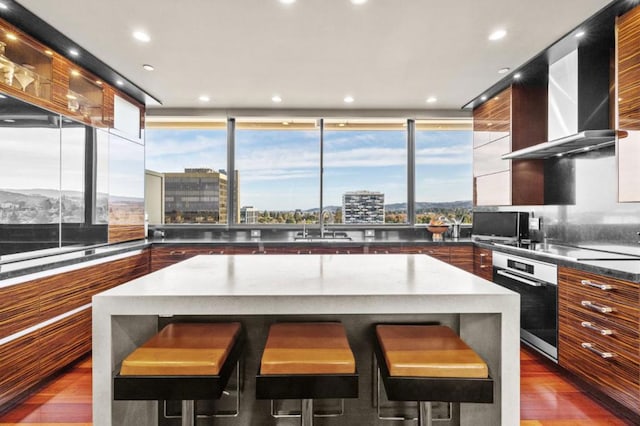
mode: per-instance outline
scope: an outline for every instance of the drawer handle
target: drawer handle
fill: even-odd
[[[614,353],[610,352],[606,352],[598,350],[592,343],[588,343],[584,342],[580,345],[584,348],[600,356],[601,358],[606,359],[612,358],[616,356]]]
[[[582,306],[597,312],[604,313],[604,314],[613,312],[614,308],[608,306],[595,303],[591,301],[586,301],[584,300],[580,302]]]
[[[186,253],[186,251],[170,251],[169,255],[172,256],[184,256]]]
[[[216,254],[220,254],[220,255],[224,254],[224,251],[222,250],[218,252],[214,251],[215,250],[211,250],[207,253],[210,255]]]
[[[609,291],[615,289],[612,285],[593,282],[589,280],[581,280],[581,284],[585,286],[587,286],[599,289],[605,291]]]
[[[613,331],[610,329],[602,328],[593,323],[585,321],[584,321],[580,323],[582,327],[595,331],[600,334],[603,335],[612,335]]]

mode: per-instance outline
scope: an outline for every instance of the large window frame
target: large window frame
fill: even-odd
[[[399,119],[403,121],[403,125],[406,130],[406,189],[407,219],[404,223],[348,224],[336,224],[336,226],[345,228],[380,227],[412,227],[421,226],[416,221],[416,129],[422,130],[428,128],[442,130],[459,130],[472,131],[471,118],[433,119],[396,118],[392,119],[380,119],[380,129],[384,129],[384,123],[393,122],[396,126]],[[240,201],[234,197],[235,191],[231,189],[238,185],[235,180],[236,160],[236,142],[238,121],[243,121],[246,126],[247,121],[246,117],[239,116],[226,118],[227,138],[227,170],[234,171],[228,175],[227,208],[227,223],[211,224],[212,227],[229,228],[245,228],[266,227],[296,228],[300,227],[300,223],[290,224],[241,223],[235,212],[241,207]],[[346,121],[355,119],[344,119],[336,117],[314,119],[320,129],[320,161],[318,165],[320,171],[319,176],[320,180],[317,209],[321,213],[326,201],[324,195],[324,168],[323,159],[325,151],[324,134],[329,124],[342,120]],[[161,117],[147,117],[147,129],[170,127],[170,124]],[[323,224],[323,215],[321,214],[318,223],[321,227]],[[364,118],[368,121],[375,122],[376,117]],[[189,226],[189,224],[184,224],[180,226]],[[219,121],[220,117],[213,119]],[[308,116],[303,118],[309,120]]]

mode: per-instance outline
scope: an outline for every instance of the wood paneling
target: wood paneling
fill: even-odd
[[[427,255],[443,261],[448,263],[450,260],[450,248],[447,246],[426,246],[424,252]]]
[[[150,249],[140,254],[47,277],[3,288],[0,294],[2,306],[3,337],[39,324],[89,303],[93,295],[149,273]],[[0,370],[3,374],[0,378],[0,411],[9,404],[22,396],[48,377],[71,363],[91,350],[91,309],[88,308],[47,325],[0,346]]]
[[[619,128],[627,130],[640,130],[640,6],[638,6],[617,19],[617,72]]]
[[[0,324],[2,332],[0,338],[5,337],[77,308],[86,304],[90,303],[93,295],[148,273],[149,269],[149,250],[145,250],[142,254],[71,271],[63,274],[56,274],[46,277],[6,287],[0,289]]]
[[[450,264],[471,273],[475,272],[474,271],[474,267],[473,246],[450,246]]]
[[[112,225],[110,224],[108,228],[108,243],[115,243],[143,239],[145,238],[144,228],[144,224],[134,225]]]
[[[615,279],[581,271],[570,268],[562,267],[559,271],[559,361],[561,366],[572,372],[598,390],[614,399],[636,413],[640,414],[640,341],[639,337],[640,315],[640,295],[638,283]],[[606,335],[582,326],[586,321],[602,329],[611,330],[612,335]],[[611,308],[613,312],[602,312],[584,307],[584,302],[591,302],[597,306]],[[583,279],[601,285],[611,285],[612,289],[604,290],[582,284]],[[586,343],[601,352],[612,353],[613,357],[605,358],[582,346]]]
[[[474,205],[537,205],[544,204],[544,162],[540,160],[502,160],[501,155],[544,142],[547,136],[547,98],[546,87],[530,87],[522,85],[513,85],[502,92],[495,98],[489,100],[474,110],[474,176],[473,189]]]
[[[91,309],[86,309],[71,316],[47,326],[40,330],[38,347],[40,363],[40,376],[43,380],[57,371],[69,365],[88,353],[91,349],[92,341],[91,336],[92,332],[91,315]]]
[[[29,327],[39,322],[39,297],[41,289],[39,283],[35,282],[31,282],[12,286],[0,288],[0,339]]]
[[[40,381],[39,367],[38,336],[40,336],[37,331],[21,337],[6,344],[0,346],[0,411],[13,400],[23,395]]]
[[[68,92],[70,77],[70,63],[57,55],[52,58],[52,102],[56,104],[60,109],[66,113],[68,112]]]
[[[473,255],[473,270],[474,274],[479,276],[492,282],[493,277],[492,256],[492,250],[478,247],[474,247],[473,250],[474,254]]]

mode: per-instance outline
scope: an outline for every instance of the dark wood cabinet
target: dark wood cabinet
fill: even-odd
[[[561,266],[559,270],[559,365],[572,372],[603,393],[611,397],[636,413],[640,413],[640,348],[639,329],[640,323],[639,284],[602,276]]]
[[[0,411],[26,396],[51,376],[86,354],[91,350],[92,342],[91,311],[90,301],[93,295],[147,274],[149,270],[149,249],[140,254],[77,269],[0,288],[0,341],[0,364],[4,373],[0,378]]]
[[[618,104],[616,122],[616,128],[620,130],[616,148],[618,167],[618,202],[640,202],[640,174],[637,165],[640,160],[640,6],[638,6],[617,19],[616,28],[616,98]]]
[[[452,265],[471,273],[474,273],[473,250],[474,248],[471,246],[451,246],[450,249],[450,258],[449,263]]]
[[[547,131],[547,96],[546,87],[530,87],[522,85],[513,85],[473,110],[474,151],[474,162],[474,205],[479,206],[508,205],[537,205],[544,204],[544,164],[542,160],[502,160],[501,155],[546,141]]]
[[[493,277],[492,254],[492,250],[478,247],[473,247],[473,272],[474,274],[486,279],[492,281]]]

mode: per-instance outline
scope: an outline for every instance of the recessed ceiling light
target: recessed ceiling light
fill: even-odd
[[[117,80],[116,83],[118,86],[123,86],[124,84],[125,83],[121,80]]]
[[[8,98],[4,95],[0,94],[0,99],[5,99]]]
[[[499,74],[504,74],[509,72],[510,70],[510,68],[508,67],[502,67],[504,68],[500,68],[498,71]]]
[[[273,103],[278,103],[282,102],[282,98],[278,95],[273,95],[271,99]]]
[[[438,100],[437,99],[435,96],[431,96],[427,98],[426,102],[429,103],[434,103]]]
[[[481,98],[482,101],[486,101],[487,100],[487,96],[486,95],[482,95]]]
[[[344,102],[347,103],[352,103],[354,102],[354,98],[352,96],[348,95],[346,97],[345,95]]]
[[[145,43],[150,41],[151,39],[149,35],[146,32],[137,30],[139,31],[133,31],[132,35],[135,39]]]
[[[351,0],[352,3],[356,5],[360,5],[365,3],[368,1],[366,0]]]
[[[18,38],[15,34],[11,33],[7,33],[6,36],[8,39],[13,40],[17,40]]]
[[[494,41],[499,40],[505,37],[507,33],[506,30],[502,29],[498,29],[490,34],[488,38],[489,40]]]
[[[585,34],[585,32],[584,31],[580,31],[575,34],[576,39],[577,38],[580,38],[584,36]]]
[[[338,126],[341,127],[345,127],[346,125],[346,123],[339,123]]]
[[[586,147],[582,149],[585,151],[589,151],[590,149],[590,147]]]
[[[281,123],[283,124],[281,125],[288,126],[289,124],[289,122],[285,121]]]
[[[79,55],[79,51],[77,49],[73,48],[72,49],[68,49],[70,50],[68,51],[70,55],[74,56],[78,56]]]
[[[296,0],[279,0],[281,3],[286,4],[290,4],[295,3]]]
[[[13,123],[16,121],[13,119],[4,119],[3,121],[7,123]]]
[[[0,3],[0,9],[6,10],[7,8],[8,10],[8,7],[5,3],[1,2]]]
[[[521,73],[517,73],[512,77],[517,80],[521,78]]]
[[[563,155],[563,153],[560,153],[556,154],[556,157],[562,157]]]
[[[207,95],[202,95],[198,97],[199,101],[204,102],[208,102],[210,101],[210,97]]]
[[[154,66],[153,66],[149,64],[143,64],[143,69],[149,71],[153,71],[155,69]]]

